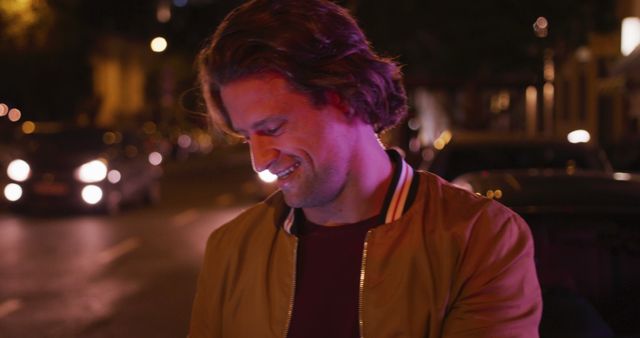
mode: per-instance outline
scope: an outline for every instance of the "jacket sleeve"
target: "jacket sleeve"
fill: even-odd
[[[199,275],[196,292],[193,304],[188,338],[222,338],[222,311],[224,299],[224,283],[225,279],[223,273],[225,264],[221,246],[224,229],[222,228],[213,232],[207,242],[203,264]]]
[[[474,337],[508,338],[513,337],[523,338],[538,337],[538,328],[542,307],[541,294],[535,267],[533,240],[529,227],[519,216],[508,209],[496,203],[491,203],[475,219],[466,234],[462,236],[459,263],[454,284],[454,299],[445,318],[442,337],[451,338]]]

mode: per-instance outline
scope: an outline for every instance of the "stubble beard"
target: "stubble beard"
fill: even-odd
[[[344,189],[346,185],[347,177],[346,173],[340,173],[334,168],[325,168],[320,174],[311,171],[309,175],[301,175],[305,177],[298,177],[299,181],[294,184],[289,188],[283,188],[284,199],[287,205],[294,208],[310,208],[326,206],[337,199]],[[304,169],[309,170],[309,168]]]

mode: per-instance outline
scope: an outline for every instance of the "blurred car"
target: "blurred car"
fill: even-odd
[[[13,152],[13,147],[10,146],[10,141],[13,135],[13,130],[2,125],[2,124],[0,119],[0,188],[4,187],[9,183],[9,179],[6,174],[6,169],[8,165],[11,160]],[[8,203],[4,198],[0,198],[0,210],[5,209]]]
[[[441,150],[435,152],[432,162],[424,162],[421,167],[446,179],[451,180],[464,173],[482,170],[507,169],[545,168],[582,169],[612,172],[612,167],[604,151],[593,145],[583,143],[573,144],[566,141],[540,140],[478,139],[458,140],[454,139]]]
[[[9,179],[6,175],[6,168],[8,165],[9,160],[4,155],[8,153],[7,149],[9,149],[0,143],[0,187],[5,187],[9,183]],[[0,212],[7,206],[7,202],[5,198],[0,198]]]
[[[640,299],[640,200],[640,177],[628,173],[578,172],[571,175],[562,170],[523,170],[468,173],[457,178],[452,183],[481,195],[495,199],[516,211],[528,222],[534,238],[535,256],[539,280],[543,291],[544,308],[540,331],[542,337],[638,337],[640,333],[640,313],[637,309]]]
[[[640,140],[633,140],[623,143],[609,145],[605,147],[609,157],[615,170],[625,171],[629,172],[640,173]]]
[[[162,158],[159,153],[147,153],[144,149],[142,142],[135,134],[92,128],[70,128],[60,127],[40,130],[17,139],[14,145],[15,154],[5,170],[10,182],[3,186],[3,196],[14,210],[28,211],[83,210],[96,210],[111,213],[117,213],[123,204],[136,201],[156,202],[159,198],[159,181]]]

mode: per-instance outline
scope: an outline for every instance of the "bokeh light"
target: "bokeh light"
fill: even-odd
[[[21,187],[20,186],[20,185],[13,183],[9,183],[11,184],[6,185],[4,189],[4,195],[6,199],[12,202],[18,201],[22,196],[23,192]]]
[[[28,179],[31,173],[29,164],[25,161],[20,159],[16,159],[10,163],[7,167],[7,176],[13,180],[18,182],[22,182]]]
[[[149,163],[155,166],[157,166],[161,164],[163,160],[163,159],[162,155],[158,152],[153,152],[149,154],[148,159]]]
[[[13,122],[16,122],[20,120],[22,116],[22,114],[20,110],[16,108],[13,108],[9,110],[8,115],[9,120]]]
[[[30,134],[34,133],[36,129],[36,125],[34,122],[30,121],[26,121],[22,124],[21,129],[24,134]]]
[[[165,51],[168,45],[167,40],[162,37],[157,37],[152,40],[150,44],[151,50],[157,53],[161,53],[161,52]]]
[[[96,204],[101,201],[103,196],[103,192],[101,188],[97,186],[93,185],[89,185],[85,187],[84,187],[81,193],[82,199],[87,203],[92,205]]]
[[[171,13],[171,8],[168,2],[164,1],[160,1],[157,8],[156,14],[156,18],[159,22],[163,23],[167,23],[171,18],[172,14]]]
[[[110,170],[108,173],[107,178],[110,183],[115,184],[121,181],[121,173],[117,170],[113,169],[115,170]]]
[[[179,136],[177,141],[178,145],[182,148],[187,148],[191,146],[192,140],[190,136],[185,134],[183,134]]]
[[[273,174],[268,170],[265,170],[258,173],[259,178],[264,182],[268,183],[272,183],[276,181],[277,180],[277,176]]]
[[[622,23],[621,32],[621,52],[625,57],[632,53],[635,48],[640,44],[640,18],[636,17],[628,17],[623,19]]]
[[[570,143],[586,143],[590,141],[590,134],[589,132],[585,130],[579,129],[580,130],[575,130],[571,132],[567,135],[567,138]]]
[[[103,135],[103,143],[107,145],[111,145],[115,143],[116,143],[117,137],[115,133],[113,132],[105,132]]]

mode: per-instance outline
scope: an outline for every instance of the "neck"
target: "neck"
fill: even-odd
[[[319,207],[303,208],[303,212],[308,220],[316,224],[328,226],[334,226],[353,223],[376,216],[380,212],[393,175],[393,165],[372,129],[368,127],[356,141],[357,146],[352,155],[350,165],[350,170],[347,181],[339,195],[331,203]]]

